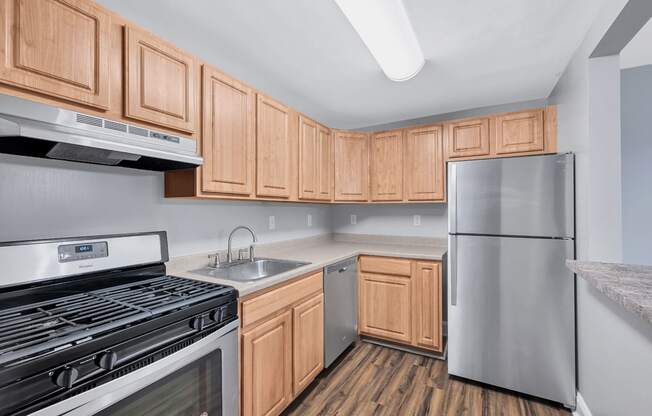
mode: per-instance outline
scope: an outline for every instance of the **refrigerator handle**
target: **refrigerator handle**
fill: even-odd
[[[449,224],[448,222],[449,233],[457,233],[456,208],[457,182],[457,164],[453,162],[448,162],[448,194],[447,198],[448,204],[448,214]]]
[[[450,279],[450,302],[451,306],[457,306],[457,289],[458,285],[457,278],[457,243],[456,236],[452,235],[449,235],[449,251],[450,249],[449,258],[448,268]]]

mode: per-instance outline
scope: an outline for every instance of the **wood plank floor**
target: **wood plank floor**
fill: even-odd
[[[284,412],[285,416],[333,415],[348,416],[380,415],[403,416],[421,415],[548,416],[570,415],[569,411],[560,406],[452,378],[448,377],[446,362],[367,343],[361,341],[334,368],[326,371]]]

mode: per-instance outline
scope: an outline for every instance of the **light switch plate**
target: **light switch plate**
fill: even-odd
[[[274,230],[275,228],[275,216],[271,215],[273,216],[269,216],[269,230]]]
[[[419,215],[413,215],[413,225],[416,226],[420,226],[421,224],[421,216]]]
[[[350,216],[350,221],[351,225],[353,225],[357,224],[357,215],[353,214],[352,214]]]
[[[307,214],[307,225],[308,227],[312,227],[313,222],[312,220],[312,216],[311,214]]]

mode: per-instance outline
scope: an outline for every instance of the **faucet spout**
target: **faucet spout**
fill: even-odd
[[[253,261],[254,255],[254,245],[258,242],[256,234],[254,230],[250,226],[239,225],[233,229],[229,235],[228,239],[227,256],[227,262],[233,262],[232,253],[232,242],[233,236],[237,230],[247,230],[251,234],[253,241],[249,248],[250,261]]]

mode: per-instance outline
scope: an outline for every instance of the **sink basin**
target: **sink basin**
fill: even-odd
[[[191,271],[204,276],[236,281],[253,281],[271,277],[300,267],[311,263],[283,260],[259,258],[255,258],[253,262],[249,260],[223,265],[217,268],[206,267]]]

